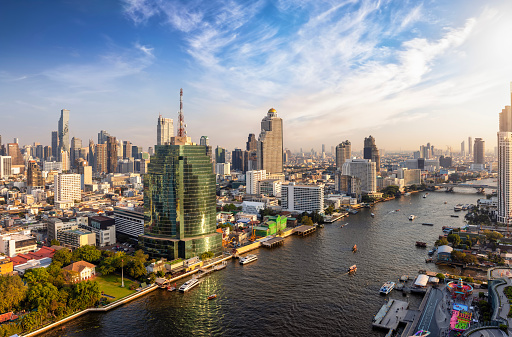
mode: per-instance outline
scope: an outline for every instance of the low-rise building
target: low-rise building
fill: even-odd
[[[13,263],[9,258],[4,256],[0,256],[0,275],[4,275],[9,274],[13,272]]]
[[[252,214],[258,215],[260,210],[264,209],[265,208],[265,204],[263,202],[259,202],[243,201],[242,204],[242,209],[243,213]]]
[[[52,259],[47,257],[42,259],[36,260],[29,260],[28,262],[14,266],[14,271],[17,271],[20,276],[23,276],[26,271],[30,269],[43,268],[47,268],[51,263]]]
[[[107,245],[111,245],[116,243],[116,232],[115,219],[110,217],[102,216],[95,216],[89,217],[88,224],[79,226],[84,229],[88,230],[96,234],[96,246],[103,247]]]
[[[96,274],[95,272],[95,268],[96,266],[92,264],[85,261],[80,261],[73,263],[61,269],[69,271],[78,273],[77,274],[74,278],[74,281],[77,282],[89,279],[90,278]]]
[[[74,225],[71,229],[59,230],[57,233],[57,239],[60,243],[63,246],[75,248],[79,248],[86,245],[96,245],[96,234],[92,232],[78,227],[78,225]]]
[[[141,210],[139,211],[133,208],[119,207],[114,207],[114,213],[115,227],[117,232],[133,237],[137,237],[144,234],[144,215]]]

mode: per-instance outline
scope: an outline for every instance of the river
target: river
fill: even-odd
[[[463,193],[430,192],[426,199],[419,193],[378,204],[370,210],[365,209],[337,223],[329,224],[308,237],[292,236],[286,239],[284,245],[278,248],[252,251],[259,256],[258,261],[242,266],[235,260],[229,262],[227,268],[204,279],[199,286],[185,294],[158,290],[109,312],[88,314],[42,335],[46,337],[63,336],[226,336],[308,336],[327,335],[350,336],[385,336],[382,331],[371,330],[372,319],[387,298],[379,294],[379,289],[385,281],[396,280],[402,275],[416,276],[420,269],[441,271],[436,265],[425,263],[427,249],[415,247],[415,241],[426,241],[429,248],[441,233],[441,226],[462,226],[464,211],[458,213],[459,218],[449,217],[454,214],[453,205],[460,203],[475,203],[480,196],[469,192]],[[405,297],[396,290],[387,296],[409,301],[412,306],[418,306],[422,296],[412,295]],[[353,275],[346,274],[346,268],[356,263],[359,270]],[[206,296],[216,292],[218,299],[207,301]],[[359,251],[353,254],[351,248],[356,243]],[[410,214],[417,215],[414,221],[407,220]],[[340,223],[346,222],[347,226],[340,228]],[[424,221],[435,226],[423,226]],[[376,214],[372,219],[370,212]]]

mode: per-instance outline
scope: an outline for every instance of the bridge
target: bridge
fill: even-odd
[[[454,187],[461,188],[472,188],[477,190],[477,192],[482,193],[486,189],[492,189],[497,190],[497,184],[496,186],[487,184],[479,184],[459,183],[445,183],[441,184],[427,184],[427,186],[431,187],[440,188],[444,188],[449,192],[453,192]]]

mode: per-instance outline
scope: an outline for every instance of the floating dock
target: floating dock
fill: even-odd
[[[300,236],[305,236],[310,234],[316,231],[316,226],[300,225],[302,226],[299,226],[294,229],[294,233],[295,233]]]

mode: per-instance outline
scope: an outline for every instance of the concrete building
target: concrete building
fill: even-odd
[[[109,136],[108,138],[107,136],[107,149],[106,147],[107,153],[107,173],[116,173],[117,167],[117,163],[119,154],[118,153],[118,149],[116,137]]]
[[[54,176],[54,201],[56,205],[60,202],[64,202],[68,203],[77,200],[81,201],[81,176],[78,174],[59,174]]]
[[[350,141],[346,140],[347,141],[343,142],[336,146],[336,168],[337,172],[342,170],[342,166],[345,162],[346,160],[351,158],[351,145]]]
[[[471,156],[472,154],[472,149],[471,144],[473,144],[472,139],[472,137],[468,137],[468,155]]]
[[[364,139],[364,153],[363,158],[366,159],[370,160],[375,163],[377,173],[378,172],[380,171],[380,154],[375,142],[375,138],[373,138],[370,134],[370,136]]]
[[[95,172],[100,173],[107,173],[107,163],[108,159],[107,154],[107,146],[106,142],[101,144],[97,144],[95,147]]]
[[[268,196],[281,197],[282,181],[279,179],[264,179],[266,180],[262,180],[258,181],[258,194],[260,194]]]
[[[14,257],[18,254],[22,254],[37,250],[37,245],[36,238],[34,237],[22,234],[5,234],[0,236],[0,252],[10,257]]]
[[[497,133],[498,143],[498,175],[497,184],[498,189],[497,193],[498,197],[498,211],[497,218],[498,222],[505,224],[508,226],[512,225],[512,110],[511,106],[506,106],[499,115],[499,132]],[[512,102],[512,83],[511,85],[511,104]]]
[[[46,257],[38,260],[30,260],[25,263],[14,266],[13,269],[15,271],[19,274],[17,275],[23,276],[26,272],[27,271],[31,269],[43,268],[47,268],[51,264],[52,260],[51,258]]]
[[[258,139],[257,160],[258,170],[265,170],[268,174],[279,173],[283,173],[283,130],[282,119],[278,117],[276,110],[272,108],[268,111],[267,116],[264,117],[261,123],[261,132]]]
[[[32,160],[30,160],[27,164],[27,183],[28,193],[31,193],[32,190],[37,189],[44,189],[45,183],[44,185],[44,180],[40,168],[39,170],[39,166],[36,161]]]
[[[397,178],[405,180],[404,181],[404,185],[407,186],[416,185],[420,185],[421,183],[421,170],[419,169],[412,169],[402,168],[397,171]]]
[[[86,245],[91,245],[96,246],[96,234],[91,231],[81,228],[76,225],[68,229],[59,230],[57,233],[57,239],[60,243],[61,246],[69,247],[74,248],[79,248]]]
[[[335,177],[335,190],[338,192],[343,193],[359,201],[360,201],[362,196],[361,183],[361,179],[357,177],[349,175],[345,175],[344,176],[342,172],[338,172]]]
[[[265,170],[255,170],[251,171],[247,171],[246,174],[246,194],[259,194],[258,183],[260,181],[267,179],[267,175]]]
[[[374,193],[377,191],[376,180],[376,163],[368,159],[349,159],[343,164],[342,169],[342,174],[359,178],[361,182],[361,191],[364,193]]]
[[[265,204],[264,202],[250,201],[243,201],[242,204],[242,212],[248,214],[253,214],[258,215],[260,210],[261,210],[265,208]]]
[[[115,219],[110,217],[102,216],[94,216],[88,218],[88,225],[81,225],[80,228],[88,230],[96,234],[96,246],[101,247],[114,244],[117,242],[116,237],[116,232]]]
[[[158,119],[157,128],[157,145],[167,145],[171,144],[171,139],[174,135],[173,119],[168,118],[164,118],[160,115]]]
[[[114,215],[116,231],[123,234],[136,238],[139,236],[144,234],[144,215],[142,210],[138,211],[132,208],[118,207],[114,207]]]
[[[65,172],[70,170],[71,169],[70,164],[69,152],[62,149],[61,149],[59,157],[60,163],[61,161],[62,170]]]
[[[12,160],[11,156],[0,156],[0,178],[8,178],[12,173]]]
[[[64,270],[75,272],[76,274],[74,282],[78,282],[83,281],[89,279],[96,274],[95,269],[95,265],[92,264],[85,261],[79,261],[71,264],[67,266],[62,268]]]
[[[230,175],[230,164],[228,163],[217,163],[216,166],[216,174],[221,176]]]
[[[240,149],[235,149],[232,153],[232,169],[236,171],[240,171],[244,173],[247,171],[248,161],[248,152]]]
[[[485,141],[482,140],[482,138],[475,138],[474,147],[474,158],[473,163],[478,164],[484,165],[485,163]]]
[[[52,152],[52,156],[54,159],[55,161],[58,157],[59,149],[59,140],[58,131],[52,131],[51,138],[52,146],[51,144]]]
[[[283,210],[291,212],[311,212],[315,211],[322,212],[324,208],[324,185],[296,185],[295,182],[281,185],[281,205]]]
[[[58,125],[59,150],[63,150],[69,153],[70,149],[69,130],[69,115],[70,111],[66,109],[62,109],[61,114]]]
[[[105,144],[107,143],[107,139],[110,135],[107,131],[103,130],[101,130],[98,134],[98,144]]]

